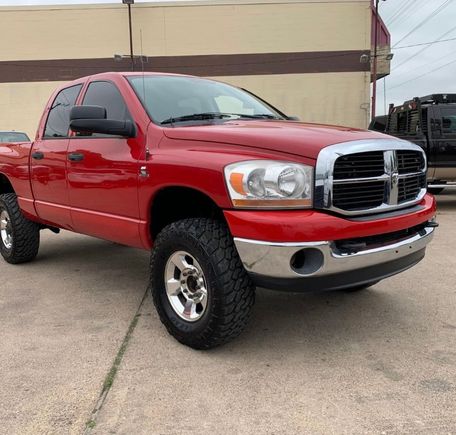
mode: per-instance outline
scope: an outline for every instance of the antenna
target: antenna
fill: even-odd
[[[145,74],[144,69],[145,57],[143,54],[143,43],[142,32],[142,28],[140,28],[140,49],[141,53],[140,57],[141,61],[142,79],[142,90],[143,96],[142,94],[144,108],[145,107],[147,107],[146,104],[145,80]],[[147,139],[146,142],[146,149],[145,151],[146,153],[145,157],[146,161],[149,160],[150,156],[150,150],[147,144]],[[147,118],[147,113],[146,116]]]
[[[146,103],[145,96],[145,83],[144,64],[143,46],[142,29],[141,27],[140,32],[140,45],[141,55],[140,57],[141,61],[142,77],[143,97],[144,104]]]

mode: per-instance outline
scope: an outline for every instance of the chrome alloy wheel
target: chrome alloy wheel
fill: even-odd
[[[207,308],[208,294],[207,286],[205,277],[201,267],[195,258],[185,251],[177,251],[168,260],[165,269],[165,282],[167,297],[174,311],[183,319],[190,322],[194,322],[200,319],[204,314]]]
[[[7,211],[3,210],[0,215],[0,233],[2,241],[6,249],[11,249],[13,245],[13,240],[11,223],[9,215]]]

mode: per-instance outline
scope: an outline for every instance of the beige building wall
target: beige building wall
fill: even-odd
[[[245,87],[256,94],[262,96],[274,106],[284,110],[286,114],[297,116],[302,120],[307,122],[360,127],[364,129],[369,122],[369,73],[360,72],[357,73],[296,74],[261,76],[217,77],[217,79],[239,86]]]
[[[26,132],[32,140],[35,136],[39,121],[45,105],[55,88],[57,88],[61,82],[31,82],[27,83],[0,83],[0,130],[13,130]]]
[[[156,55],[174,59],[175,69],[179,72],[179,59],[186,56],[211,55],[215,62],[222,62],[216,74],[212,74],[211,61],[206,59],[199,75],[211,76],[250,89],[287,113],[295,115],[306,121],[366,127],[369,119],[369,74],[361,64],[359,68],[353,67],[353,56],[358,56],[357,52],[370,51],[371,19],[370,1],[334,0],[262,0],[219,1],[215,0],[180,3],[136,3],[132,8],[135,53],[148,56],[147,69],[153,70]],[[64,81],[92,73],[101,60],[113,60],[113,54],[129,54],[127,8],[121,4],[111,5],[26,7],[0,8],[0,20],[3,36],[0,40],[0,129],[18,129],[33,135],[45,102],[54,88]],[[271,58],[271,74],[261,69],[261,61],[254,60],[235,66],[237,73],[223,74],[224,55],[259,54],[295,53],[299,66],[297,73],[292,61],[279,65]],[[55,68],[45,67],[45,61],[62,59]],[[82,60],[78,67],[65,67],[68,60]],[[348,54],[352,57],[351,66],[342,65]],[[299,55],[311,53],[309,60],[298,60]],[[194,63],[198,66],[199,59],[195,58]]]
[[[317,0],[231,1],[212,1],[173,3],[137,3],[132,8],[132,18],[134,29],[134,44],[139,55],[142,35],[143,53],[151,56],[174,55],[280,52],[370,49],[371,10],[369,1],[336,0],[332,1]],[[90,58],[111,57],[116,53],[129,53],[127,9],[123,4],[108,5],[52,6],[12,8],[0,8],[3,38],[0,47],[0,60],[37,59],[37,55],[44,59]]]

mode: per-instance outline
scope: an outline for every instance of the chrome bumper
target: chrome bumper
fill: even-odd
[[[297,243],[280,243],[260,241],[238,238],[234,238],[235,244],[245,269],[251,273],[266,277],[290,279],[291,278],[324,277],[371,267],[401,259],[424,249],[428,243],[432,240],[434,227],[427,227],[412,237],[371,249],[367,249],[352,253],[340,253],[333,242],[326,241]]]

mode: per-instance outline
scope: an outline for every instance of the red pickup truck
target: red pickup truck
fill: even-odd
[[[0,252],[7,262],[15,264],[30,261],[38,254],[41,229],[64,229],[151,251],[150,287],[158,314],[169,332],[180,342],[197,349],[207,349],[231,340],[245,328],[254,304],[255,286],[292,291],[335,290],[359,290],[413,266],[423,258],[434,231],[435,199],[426,192],[426,158],[420,146],[370,131],[297,122],[250,92],[218,82],[187,75],[126,73],[107,73],[79,79],[59,88],[46,104],[34,142],[0,144]]]

